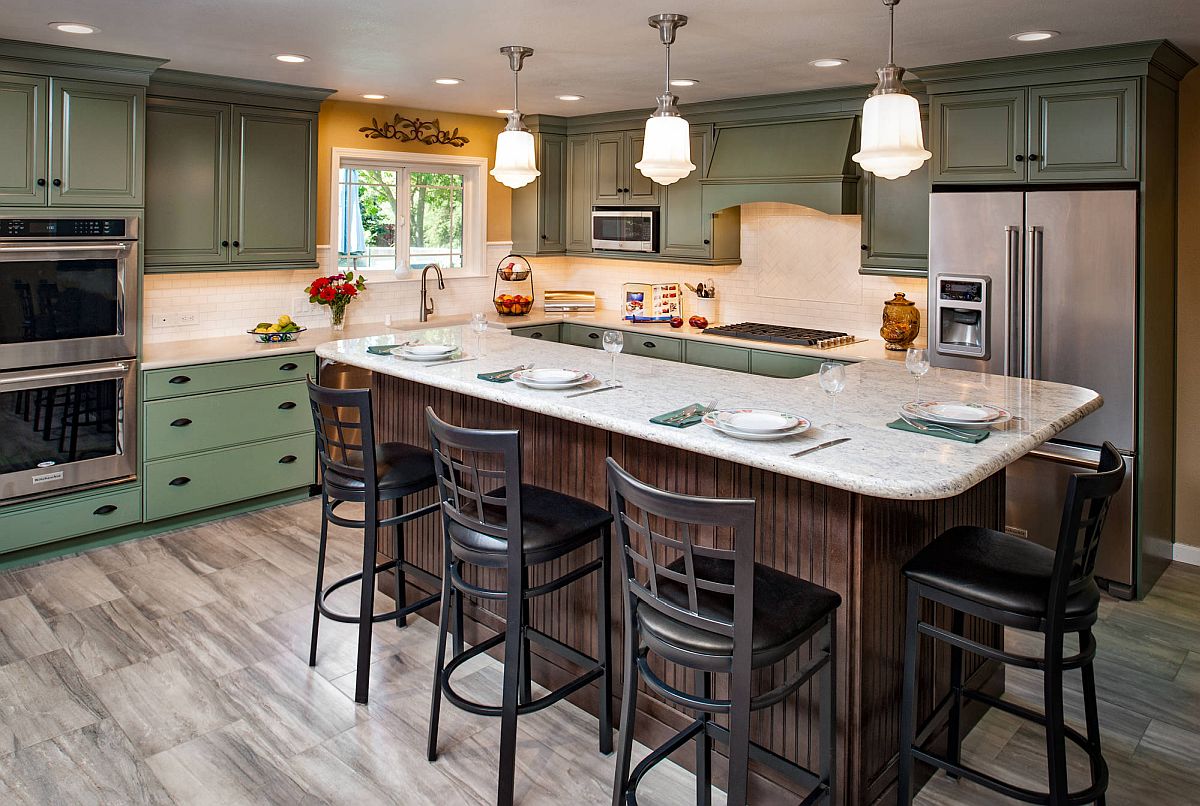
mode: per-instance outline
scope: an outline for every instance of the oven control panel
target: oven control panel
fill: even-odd
[[[123,238],[136,237],[131,219],[125,218],[0,218],[0,240],[21,239]]]

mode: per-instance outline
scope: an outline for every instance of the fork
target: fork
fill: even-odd
[[[693,404],[680,412],[663,421],[665,423],[675,423],[684,421],[693,417],[709,413],[716,408],[716,399],[712,399],[707,404],[701,405]]]
[[[928,424],[915,421],[904,414],[900,413],[901,420],[920,431],[928,431],[932,428],[936,428],[958,436],[965,437],[971,436],[971,434],[963,430],[956,429],[935,423]]]

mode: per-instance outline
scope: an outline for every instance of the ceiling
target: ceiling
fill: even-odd
[[[691,16],[672,50],[672,76],[699,79],[699,86],[675,91],[686,102],[874,82],[873,70],[886,60],[887,12],[880,0],[676,0],[649,2],[634,0],[469,0],[360,2],[353,0],[7,0],[0,21],[0,37],[168,58],[172,68],[338,89],[338,98],[358,100],[361,93],[386,93],[386,104],[488,115],[511,104],[512,80],[499,46],[519,43],[536,49],[521,75],[521,111],[568,115],[652,106],[661,86],[663,52],[645,17],[666,10]],[[901,65],[915,66],[1168,37],[1200,59],[1200,1],[1186,0],[907,0],[897,7],[896,58]],[[1063,34],[1047,42],[1017,43],[1008,35],[1028,29],[1055,29]],[[65,34],[46,26],[53,21],[79,21],[101,28],[87,36]],[[835,69],[814,69],[807,62],[820,57],[841,57],[850,63]],[[279,52],[307,54],[310,63],[285,66],[270,57]],[[434,77],[464,78],[460,86],[436,86]],[[570,92],[586,96],[578,102],[559,101],[553,96]]]

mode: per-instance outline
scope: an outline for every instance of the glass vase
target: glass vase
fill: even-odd
[[[336,306],[329,306],[329,326],[331,330],[336,333],[342,332],[345,328],[346,310],[346,305]]]

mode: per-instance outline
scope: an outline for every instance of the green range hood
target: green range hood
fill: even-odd
[[[724,126],[717,129],[713,155],[706,176],[701,179],[703,209],[707,213],[752,202],[780,202],[805,206],[831,214],[854,214],[859,212],[858,169],[851,159],[857,144],[857,116],[780,123]]]

